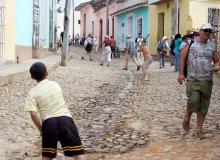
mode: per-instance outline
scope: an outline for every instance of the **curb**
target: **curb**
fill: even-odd
[[[30,78],[29,69],[32,64],[36,62],[32,62],[30,63],[22,64],[23,68],[22,70],[17,72],[15,71],[11,73],[10,73],[0,76],[0,86],[2,86],[8,84],[12,82],[15,82],[27,79],[28,78]],[[54,71],[54,70],[60,66],[60,61],[57,60],[57,63],[56,61],[52,61],[55,63],[51,64],[49,61],[48,63],[42,59],[41,60],[37,60],[43,62],[44,62],[48,70],[48,72]],[[19,67],[19,63],[16,67],[16,65],[11,68],[14,68]]]

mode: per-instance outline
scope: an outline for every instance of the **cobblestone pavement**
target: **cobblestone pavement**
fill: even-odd
[[[158,63],[154,62],[151,66],[150,82],[142,81],[142,72],[136,72],[133,63],[129,71],[125,71],[121,70],[123,63],[122,59],[114,59],[110,67],[104,66],[99,66],[97,57],[94,61],[87,61],[80,60],[80,54],[83,50],[75,48],[73,58],[69,62],[68,67],[61,67],[49,74],[49,79],[57,81],[63,89],[65,98],[69,106],[79,130],[84,145],[88,154],[87,155],[89,160],[149,160],[168,160],[172,159],[177,160],[192,160],[196,159],[201,160],[205,159],[215,160],[220,159],[220,131],[219,127],[220,117],[220,88],[220,84],[219,79],[215,78],[215,84],[213,90],[213,95],[209,112],[204,126],[205,132],[204,136],[200,138],[194,136],[195,130],[195,114],[191,123],[191,129],[189,133],[183,132],[181,126],[184,109],[184,105],[186,101],[185,88],[176,83],[177,74],[173,72],[168,64],[165,69],[158,69]],[[23,112],[24,99],[29,89],[36,84],[32,79],[25,80],[0,87],[0,102],[1,100],[0,109],[0,157],[6,157],[7,160],[32,160],[39,159],[40,151],[40,138],[36,129],[33,125],[28,114]],[[57,159],[62,160],[62,155],[59,150]]]

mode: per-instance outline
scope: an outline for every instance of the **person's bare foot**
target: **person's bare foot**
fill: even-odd
[[[185,120],[184,118],[183,123],[183,128],[185,131],[189,131],[190,128],[189,125],[190,122]]]

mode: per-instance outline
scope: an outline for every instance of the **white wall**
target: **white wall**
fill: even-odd
[[[57,33],[58,39],[60,38],[60,34],[64,29],[64,12],[60,13],[57,13]],[[80,24],[78,24],[78,20],[80,20],[80,13],[75,11],[75,24],[74,28],[75,26],[74,30],[75,34],[74,32],[75,36],[77,33],[80,34]],[[71,37],[72,39],[73,29],[73,11],[71,11],[70,21],[69,34]]]
[[[200,27],[204,22],[208,22],[208,8],[219,8],[220,10],[220,0],[190,0],[189,9],[189,13],[192,19],[192,27],[196,29]]]

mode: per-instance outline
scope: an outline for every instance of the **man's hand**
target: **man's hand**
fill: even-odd
[[[179,74],[178,78],[178,82],[181,86],[182,84],[185,80],[185,76],[181,74]]]

